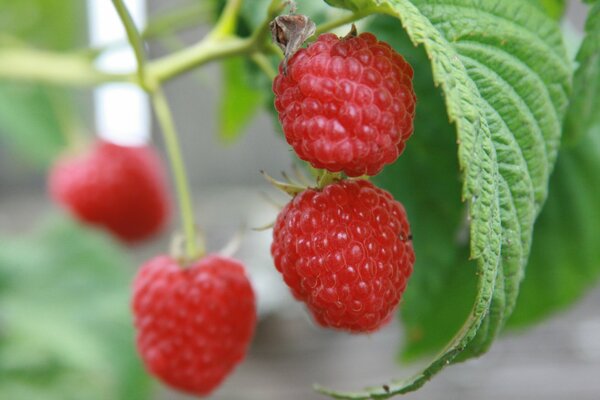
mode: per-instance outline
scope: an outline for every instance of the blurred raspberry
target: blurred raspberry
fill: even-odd
[[[86,153],[60,158],[53,167],[49,176],[49,190],[53,199],[68,210],[76,217],[86,223],[105,228],[125,242],[136,242],[146,239],[160,231],[166,223],[169,215],[169,203],[164,171],[160,160],[154,149],[149,146],[123,146],[99,140]]]

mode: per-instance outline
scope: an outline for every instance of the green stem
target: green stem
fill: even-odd
[[[187,175],[175,126],[169,106],[161,87],[153,82],[148,82],[145,68],[146,60],[142,39],[127,9],[121,0],[113,0],[116,9],[127,32],[128,39],[135,53],[138,64],[138,75],[141,83],[150,94],[158,121],[161,127],[175,183],[185,238],[186,261],[190,262],[204,255],[204,245],[198,246],[194,215]]]
[[[160,82],[168,80],[180,74],[209,62],[240,55],[247,54],[252,49],[254,44],[247,39],[233,38],[222,39],[216,40],[207,38],[197,44],[165,57],[151,62],[148,67],[150,75]]]
[[[236,56],[252,54],[256,52],[260,52],[269,47],[269,27],[270,21],[284,9],[285,5],[281,0],[272,0],[268,8],[267,17],[250,38],[241,38],[234,36],[222,36],[218,32],[209,34],[201,41],[195,45],[149,63],[148,73],[155,78],[158,82],[162,82],[209,62]],[[237,1],[231,1],[230,6],[230,16],[236,12]],[[228,26],[229,22],[223,22],[224,26]]]
[[[198,246],[193,207],[191,197],[191,193],[189,188],[187,175],[175,126],[168,103],[161,88],[156,88],[152,94],[152,100],[165,142],[178,196],[178,200],[182,223],[184,229],[186,254],[187,261],[192,261],[201,257],[205,253],[203,242]]]
[[[323,169],[320,173],[317,179],[317,188],[322,189],[326,186],[337,180],[341,179],[342,176],[341,173],[334,173]]]
[[[63,54],[31,49],[15,48],[0,49],[0,79],[6,79],[76,86],[91,86],[109,82],[129,82],[137,84],[149,91],[160,83],[206,63],[236,56],[271,52],[273,47],[269,39],[270,35],[269,22],[285,9],[285,3],[280,0],[272,0],[264,21],[250,37],[224,36],[220,33],[233,29],[240,2],[232,0],[228,3],[229,10],[214,31],[197,44],[154,61],[145,62],[142,39],[124,5],[122,0],[112,0],[122,20],[138,63],[137,75],[106,73],[93,66],[93,59],[99,55],[100,49],[72,54]]]
[[[49,84],[59,84],[65,86],[91,86],[109,82],[127,82],[136,83],[137,79],[130,74],[105,73],[95,68],[91,60],[81,54],[64,54],[28,48],[5,48],[0,50],[0,80],[27,81],[32,81]]]
[[[242,0],[227,0],[226,4],[217,23],[210,33],[210,37],[214,39],[219,38],[230,36],[234,34],[237,27],[237,21],[240,10],[242,4]]]
[[[143,42],[142,38],[130,14],[122,0],[112,0],[114,6],[125,28],[129,43],[130,43],[133,49],[137,63],[137,72],[140,83],[147,90],[148,90],[145,70],[146,60]]]

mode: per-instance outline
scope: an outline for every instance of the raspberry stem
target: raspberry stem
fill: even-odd
[[[146,59],[143,45],[143,41],[139,32],[130,14],[122,0],[112,0],[114,6],[125,28],[128,40],[134,52],[137,63],[137,73],[140,86],[148,91],[146,75]]]
[[[341,180],[341,173],[333,173],[323,169],[319,174],[317,180],[317,188],[322,189],[326,186],[337,180]]]
[[[208,62],[243,55],[250,55],[270,48],[268,39],[270,34],[269,25],[270,21],[284,9],[285,4],[280,0],[272,0],[268,8],[267,15],[263,22],[250,37],[242,38],[235,36],[223,36],[217,33],[210,33],[201,41],[195,45],[152,62],[149,66],[149,73],[158,81],[164,81]],[[221,29],[218,23],[216,28],[217,32]]]
[[[161,87],[148,76],[145,66],[146,60],[142,39],[127,9],[122,0],[113,0],[113,3],[126,30],[129,41],[135,53],[137,64],[137,73],[141,86],[150,94],[158,121],[161,126],[176,189],[185,237],[186,261],[190,262],[204,256],[204,243],[198,244],[195,224],[195,220],[188,180],[176,129],[168,103]]]
[[[242,0],[227,0],[225,7],[218,20],[215,27],[211,31],[208,37],[214,39],[230,36],[234,35],[237,27],[237,21],[240,10],[242,4]]]
[[[233,35],[224,35],[218,32],[226,32],[234,27],[240,1],[231,0],[230,12],[225,14],[224,22],[220,24],[202,40],[195,45],[175,52],[158,59],[141,63],[142,69],[133,74],[129,73],[106,73],[94,65],[94,59],[105,49],[112,47],[111,45],[98,49],[90,49],[66,54],[21,47],[12,47],[0,49],[0,79],[55,84],[67,86],[90,86],[108,82],[128,82],[140,85],[146,90],[151,90],[153,86],[207,63],[237,56],[248,56],[258,53],[273,53],[273,48],[269,40],[269,22],[283,10],[286,5],[280,0],[272,0],[269,6],[264,20],[251,36],[243,38]],[[125,25],[129,40],[134,50],[138,62],[144,58],[142,37],[132,22],[122,0],[113,0],[116,9]],[[189,19],[189,14],[177,13],[163,21],[159,21],[158,27],[149,25],[144,37],[150,37],[163,32],[165,25],[180,26]],[[176,20],[184,17],[186,21]]]
[[[158,121],[161,126],[175,184],[183,228],[185,237],[186,261],[190,262],[202,257],[205,252],[205,248],[203,240],[198,240],[198,236],[196,230],[194,212],[188,183],[188,179],[175,126],[168,103],[161,88],[156,88],[152,94],[152,100]]]

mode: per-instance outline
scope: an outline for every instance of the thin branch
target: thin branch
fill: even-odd
[[[147,81],[145,71],[146,59],[143,40],[130,14],[122,0],[112,0],[114,6],[124,26],[130,44],[133,49],[137,63],[137,72],[141,85],[146,88]]]
[[[198,248],[197,236],[193,206],[191,198],[191,192],[189,188],[187,175],[175,126],[169,106],[161,87],[157,87],[152,94],[152,99],[158,122],[161,126],[165,142],[177,193],[183,228],[184,228],[185,238],[186,257],[187,261],[192,261],[203,255],[204,251],[203,244]]]
[[[126,82],[137,83],[137,78],[129,74],[107,73],[96,68],[89,58],[75,54],[64,54],[28,48],[5,48],[0,50],[0,80],[29,81],[67,86],[91,86],[109,82]]]

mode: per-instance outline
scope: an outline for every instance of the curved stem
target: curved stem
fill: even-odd
[[[239,55],[247,54],[253,48],[253,44],[247,39],[242,39],[235,37],[217,40],[208,38],[191,47],[189,47],[165,57],[149,63],[148,71],[157,81],[162,82],[209,62]]]
[[[270,21],[284,9],[285,3],[280,0],[272,0],[268,8],[266,17],[263,22],[249,38],[240,38],[236,36],[223,36],[218,33],[222,26],[231,27],[227,18],[221,27],[217,26],[217,33],[211,33],[202,40],[198,44],[149,63],[148,71],[158,82],[162,82],[189,70],[209,62],[235,56],[244,55],[260,52],[269,46]],[[230,16],[237,12],[237,1],[233,0],[229,3],[231,8]]]
[[[107,73],[97,69],[89,58],[79,54],[64,54],[28,48],[5,48],[0,50],[0,80],[30,81],[49,84],[59,84],[65,86],[91,86],[108,82],[127,82],[136,83],[136,77],[129,74]]]
[[[317,188],[322,189],[326,186],[338,180],[342,177],[341,173],[337,172],[330,172],[324,169],[322,170],[321,170],[317,179]]]
[[[127,34],[128,40],[133,49],[137,63],[137,72],[139,80],[143,87],[147,89],[146,84],[145,68],[146,60],[143,42],[142,38],[130,14],[122,0],[112,0],[114,6],[122,22]]]
[[[161,88],[156,88],[151,95],[153,104],[157,117],[158,121],[161,126],[171,168],[175,183],[182,223],[184,229],[186,256],[187,261],[191,261],[201,257],[204,253],[204,244],[198,245],[193,208],[187,175],[175,126],[168,103]]]
[[[242,4],[242,0],[227,0],[225,7],[216,25],[211,32],[210,36],[214,38],[226,37],[234,34],[237,26],[237,20]]]
[[[145,66],[146,60],[142,39],[127,9],[122,0],[112,0],[127,32],[128,39],[135,53],[138,65],[137,69],[140,82],[150,94],[158,121],[161,126],[176,189],[185,237],[186,261],[192,261],[204,255],[204,246],[197,247],[197,238],[193,208],[187,175],[175,126],[169,106],[161,87],[152,82],[148,82]]]

